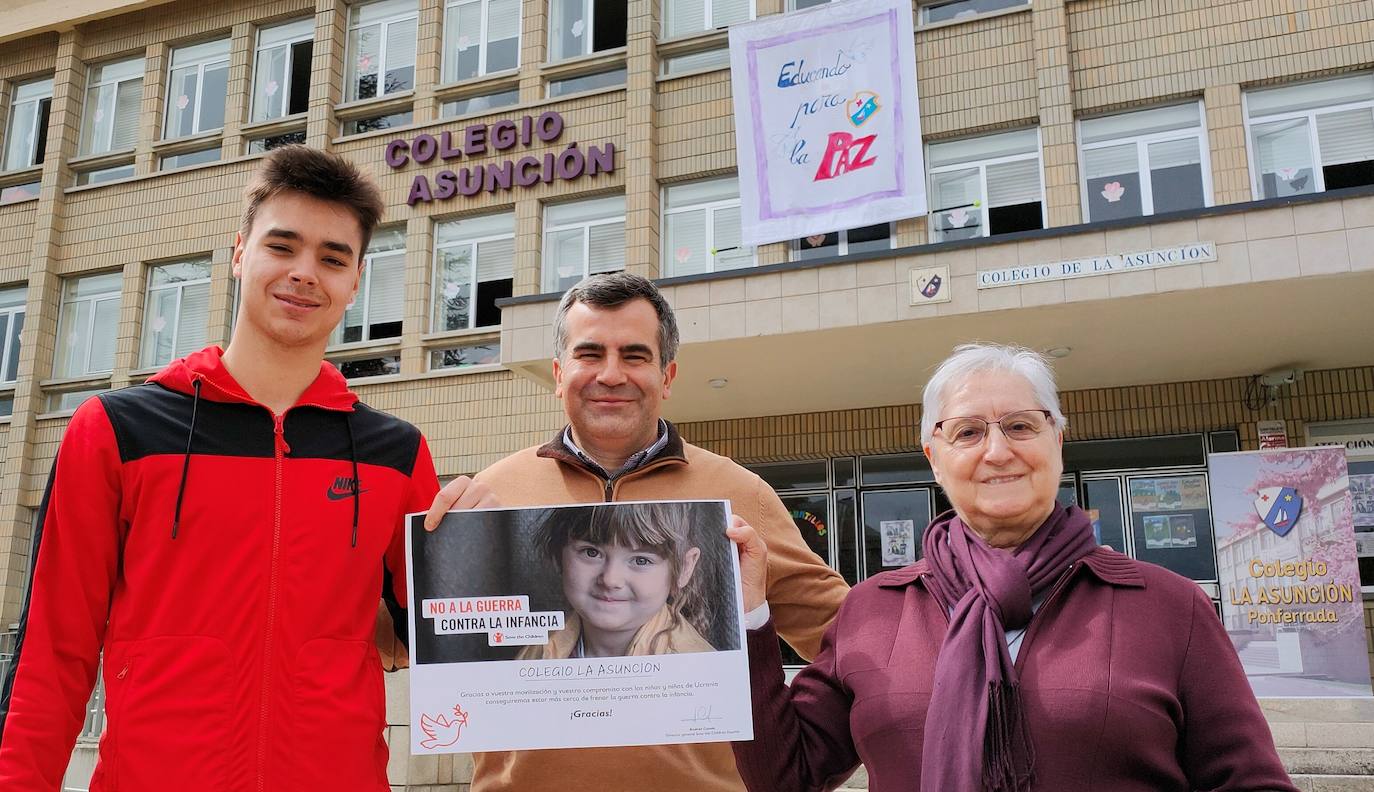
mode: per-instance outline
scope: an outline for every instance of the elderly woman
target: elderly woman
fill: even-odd
[[[1062,470],[1062,416],[1052,372],[1041,356],[1023,349],[988,344],[959,347],[937,370],[924,391],[921,439],[935,476],[955,508],[934,520],[924,535],[922,561],[869,579],[851,592],[826,636],[819,656],[785,688],[775,633],[767,620],[760,569],[767,551],[746,526],[736,526],[750,627],[749,638],[755,740],[734,745],[739,770],[752,792],[833,789],[863,761],[872,792],[922,792],[1294,790],[1274,750],[1270,732],[1211,602],[1194,582],[1095,544],[1087,514],[1055,503]]]

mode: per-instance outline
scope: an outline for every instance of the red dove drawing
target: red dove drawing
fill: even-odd
[[[421,741],[422,748],[432,749],[454,745],[458,740],[462,729],[468,722],[468,713],[461,709],[461,705],[456,705],[453,709],[454,717],[451,721],[445,714],[441,714],[435,719],[426,714],[422,713],[420,722],[421,728],[427,738]]]

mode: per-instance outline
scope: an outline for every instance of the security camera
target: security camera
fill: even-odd
[[[1267,387],[1275,388],[1294,384],[1299,380],[1302,374],[1301,370],[1291,369],[1278,369],[1269,371],[1259,375],[1258,380],[1261,385]]]

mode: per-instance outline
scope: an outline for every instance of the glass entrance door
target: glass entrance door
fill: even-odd
[[[887,569],[899,568],[913,562],[921,557],[921,538],[932,517],[932,497],[930,488],[919,488],[865,491],[861,493],[864,545],[865,578]]]

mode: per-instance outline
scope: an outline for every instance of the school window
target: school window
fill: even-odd
[[[1248,92],[1245,97],[1251,146],[1254,197],[1270,198],[1374,184],[1374,72],[1354,76]]]
[[[484,365],[495,365],[500,363],[500,345],[499,340],[471,342],[443,348],[431,350],[429,366],[431,370],[458,369]]]
[[[219,161],[221,154],[221,147],[216,144],[210,147],[186,152],[180,154],[163,156],[160,160],[160,170],[169,170],[201,164]]]
[[[376,230],[368,247],[357,294],[331,338],[331,345],[401,337],[404,309],[405,263],[406,256],[404,226]]]
[[[627,73],[625,67],[606,71],[600,72],[559,80],[553,80],[548,83],[547,90],[547,97],[558,97],[581,92],[622,85],[626,83]]]
[[[418,15],[416,0],[384,0],[351,7],[346,57],[347,71],[346,101],[374,98],[411,90],[414,86]]]
[[[812,235],[793,241],[791,247],[793,260],[803,260],[890,249],[892,237],[892,223],[883,223],[876,225]]]
[[[1079,138],[1082,150],[1084,205],[1089,221],[1131,217],[1198,208],[1208,205],[1210,192],[1205,164],[1207,149],[1202,122],[1201,102],[1082,120],[1079,125]]]
[[[247,150],[248,154],[263,153],[287,145],[305,144],[306,134],[304,130],[296,131],[250,139],[247,144]]]
[[[140,359],[144,367],[161,366],[200,349],[207,344],[211,270],[209,259],[196,259],[158,265],[150,268]]]
[[[493,93],[467,97],[443,104],[441,108],[441,115],[446,118],[477,113],[517,104],[519,100],[519,89],[512,89]]]
[[[664,37],[669,38],[722,28],[752,19],[755,12],[753,0],[666,0],[664,4]]]
[[[178,138],[221,128],[224,123],[230,48],[230,40],[225,39],[177,48],[172,51],[164,134],[165,139]]]
[[[794,11],[826,4],[831,0],[788,0],[787,6],[787,10]]]
[[[409,110],[404,112],[364,118],[345,121],[342,125],[342,134],[346,136],[377,131],[404,126],[411,124],[413,119],[413,112]]]
[[[119,62],[91,67],[89,71],[79,149],[81,154],[86,155],[131,149],[136,145],[143,93],[144,59],[138,58]]]
[[[972,18],[995,11],[1029,5],[1031,0],[939,0],[935,2],[922,3],[920,19],[921,24],[928,24]]]
[[[46,146],[48,125],[53,89],[53,80],[49,78],[16,85],[13,89],[5,141],[4,171],[23,170],[43,163]]]
[[[627,39],[627,3],[622,0],[550,0],[549,19],[550,38],[549,45],[549,61],[556,61],[590,54],[594,52],[624,47]]]
[[[54,378],[73,378],[112,372],[117,337],[122,273],[116,272],[66,279],[63,284],[54,370]]]
[[[444,81],[451,82],[468,79],[483,75],[518,68],[519,62],[521,15],[521,0],[462,0],[447,3],[444,42]]]
[[[17,373],[20,350],[20,337],[24,324],[26,313],[26,300],[27,290],[25,286],[0,289],[0,385],[13,384],[17,379]]]
[[[663,207],[664,236],[662,270],[664,278],[721,271],[754,265],[753,249],[741,245],[741,226],[740,203],[737,177],[730,177],[668,186],[664,188]]]
[[[308,104],[313,50],[314,20],[308,18],[259,30],[253,80],[252,119],[254,123],[306,112]]]
[[[500,326],[500,310],[495,301],[511,296],[513,288],[515,222],[513,213],[504,213],[437,223],[433,283],[431,333]]]
[[[723,69],[729,67],[729,51],[727,47],[720,47],[662,59],[661,72],[665,77],[690,72]]]
[[[625,263],[625,200],[623,195],[605,198],[553,205],[546,208],[544,241],[543,290],[547,292],[562,292],[591,274],[624,270]]]
[[[1029,129],[927,145],[927,161],[931,209],[929,225],[931,240],[935,242],[972,238],[1044,228],[1044,217],[1038,130]]]

